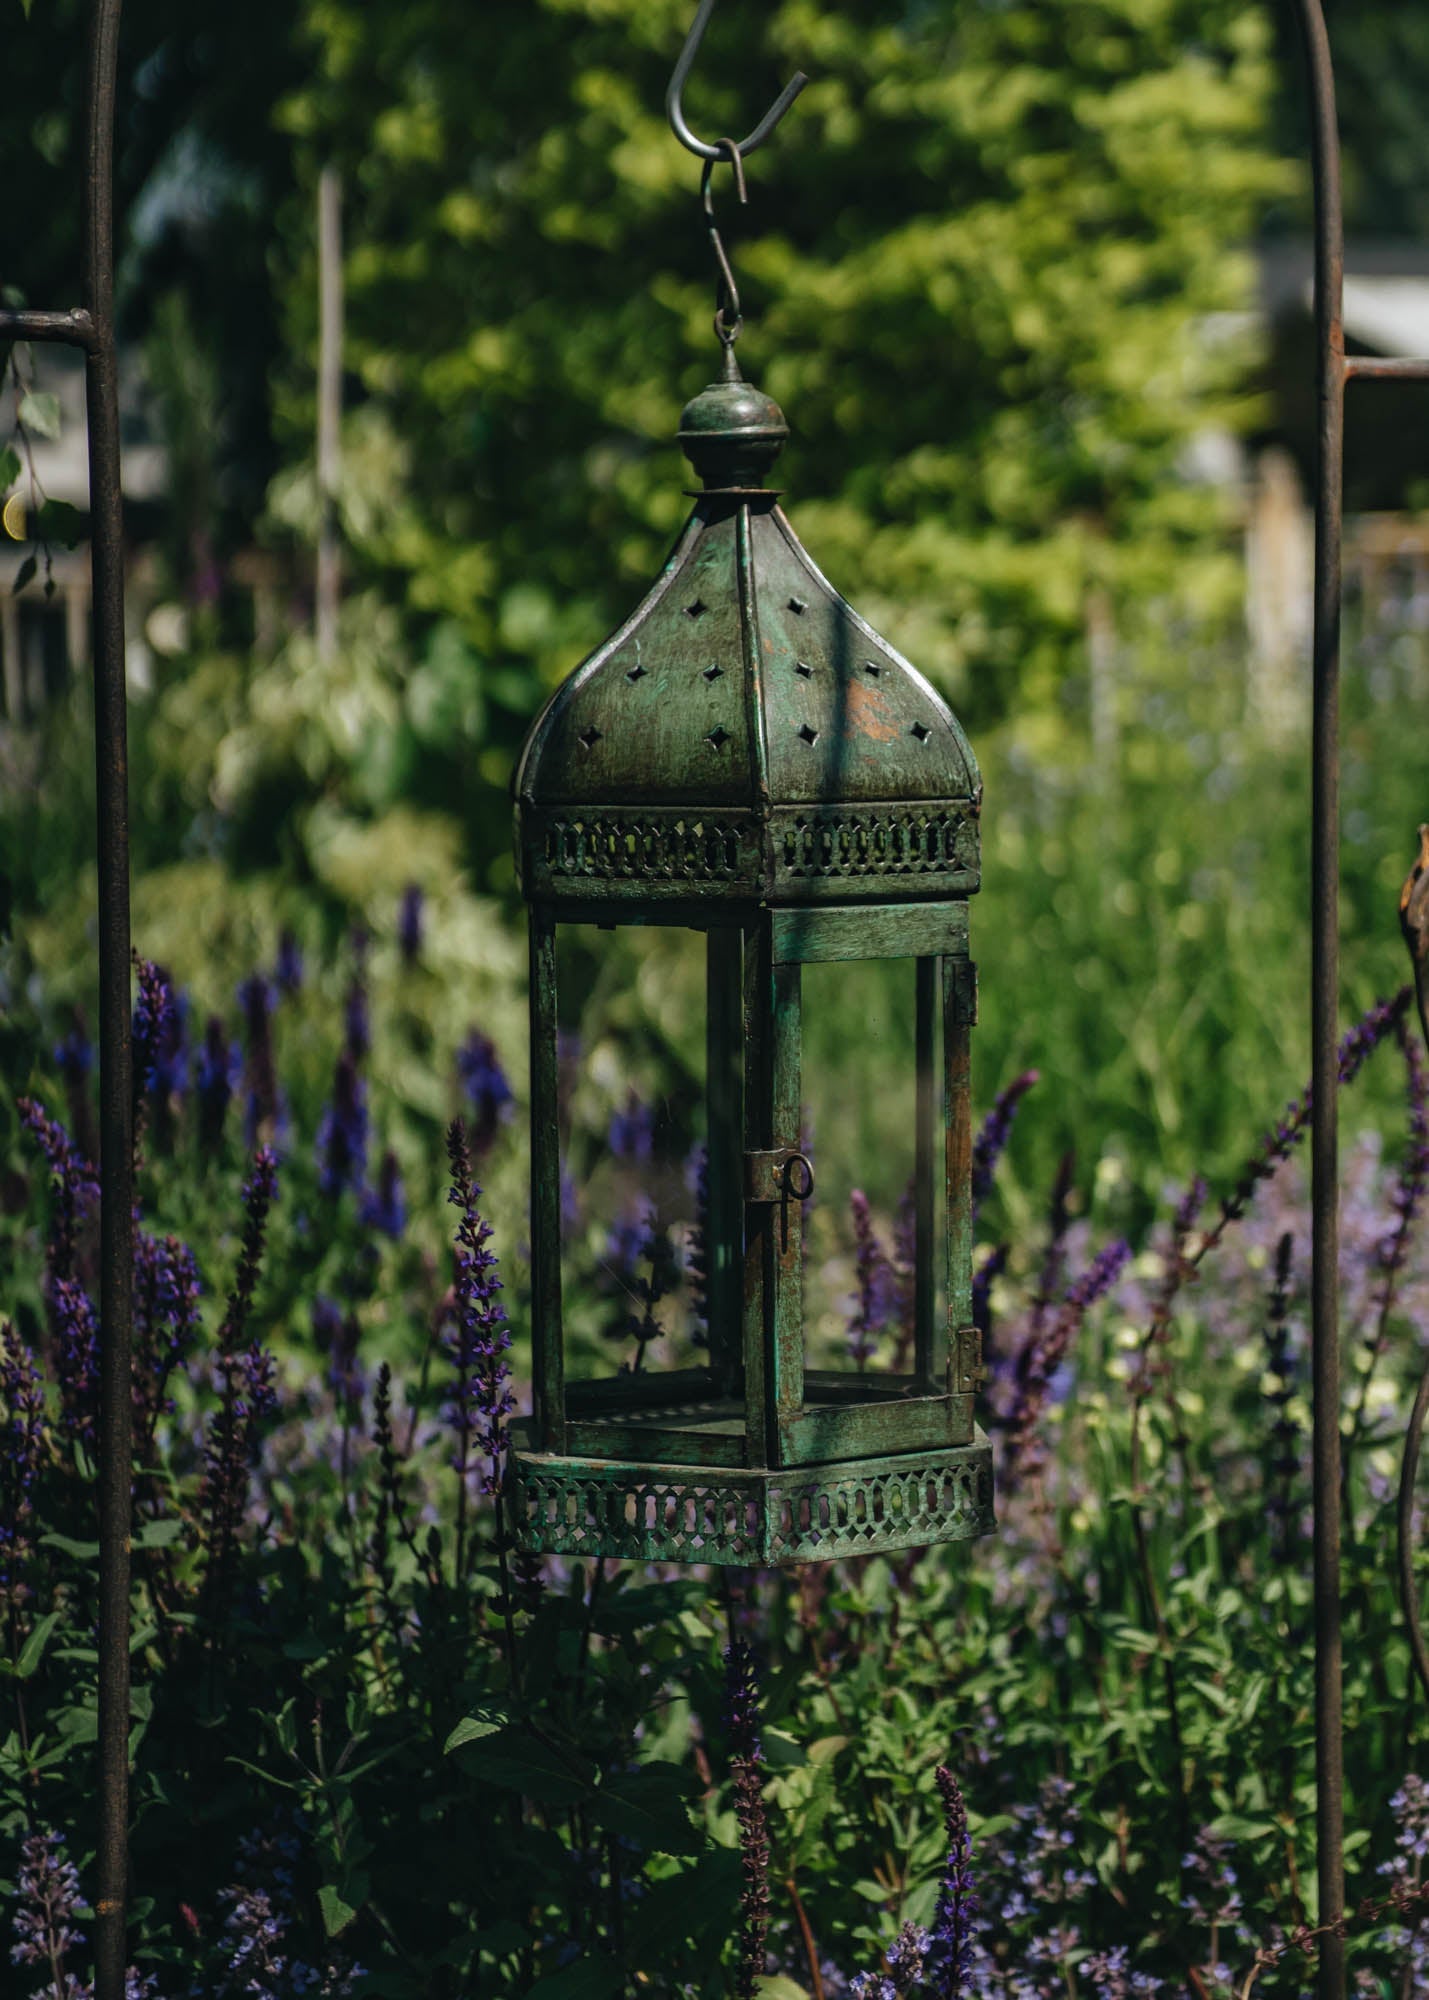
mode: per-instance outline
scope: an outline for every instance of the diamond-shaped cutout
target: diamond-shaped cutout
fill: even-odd
[[[581,732],[578,739],[584,748],[589,752],[602,738],[602,732],[592,724]]]
[[[627,671],[625,677],[629,682],[634,683],[645,677],[647,670],[639,662]]]
[[[712,663],[703,670],[703,677],[708,683],[712,683],[722,676],[723,670],[718,663]]]
[[[795,595],[788,600],[788,608],[797,615],[802,615],[807,608],[806,602]]]
[[[880,664],[872,660],[866,660],[863,664],[864,671],[874,677],[880,676],[883,670]]]
[[[915,721],[911,727],[911,733],[920,743],[926,741],[932,732],[922,721]]]
[[[798,734],[805,743],[811,746],[817,741],[818,731],[806,723],[801,725]]]
[[[795,664],[795,671],[801,677],[807,679],[812,677],[813,669],[810,664],[802,660],[797,660]]]
[[[717,726],[708,735],[707,739],[718,752],[729,740],[729,733],[721,726]]]
[[[701,598],[697,597],[694,601],[685,607],[685,615],[693,620],[697,620],[705,614],[707,607]]]

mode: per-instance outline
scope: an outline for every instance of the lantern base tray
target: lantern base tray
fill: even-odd
[[[985,1435],[975,1427],[972,1444],[794,1468],[718,1468],[677,1464],[649,1465],[540,1453],[518,1446],[513,1455],[509,1494],[514,1542],[522,1552],[694,1564],[771,1566],[850,1557],[973,1538],[991,1532],[994,1525],[991,1448]]]

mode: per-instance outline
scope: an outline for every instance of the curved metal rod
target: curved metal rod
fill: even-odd
[[[1398,1496],[1398,1563],[1401,1606],[1407,1629],[1413,1663],[1429,1700],[1429,1649],[1423,1630],[1419,1591],[1413,1569],[1413,1507],[1424,1426],[1429,1410],[1429,1365],[1425,1366],[1419,1383],[1406,1436]],[[1429,1048],[1429,823],[1418,827],[1419,852],[1402,889],[1399,907],[1401,927],[1411,959],[1421,1031]]]
[[[1339,705],[1344,396],[1343,285],[1343,209],[1334,77],[1321,0],[1296,0],[1308,70],[1315,219],[1315,312],[1318,425],[1316,473],[1312,733],[1311,930],[1312,1136],[1312,1303],[1316,1836],[1321,1945],[1317,1975],[1318,2000],[1341,2000],[1345,1990],[1345,1946],[1335,1929],[1344,1911],[1341,1505],[1337,1039],[1339,975]]]
[[[666,94],[666,113],[676,138],[693,154],[708,162],[731,158],[729,141],[721,139],[712,144],[700,140],[687,124],[683,109],[683,91],[706,30],[716,0],[700,0],[696,16],[676,63]],[[799,70],[786,86],[770,109],[746,138],[737,144],[738,153],[747,156],[765,143],[808,82],[807,74]]]
[[[1419,1384],[1407,1432],[1398,1497],[1398,1557],[1401,1602],[1409,1638],[1413,1662],[1425,1695],[1429,1699],[1429,1646],[1426,1642],[1420,1615],[1418,1585],[1414,1574],[1412,1541],[1414,1500],[1424,1425],[1429,1411],[1429,1367],[1425,1368]]]

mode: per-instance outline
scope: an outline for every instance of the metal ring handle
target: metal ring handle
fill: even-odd
[[[815,1181],[812,1163],[802,1152],[796,1151],[787,1155],[782,1170],[782,1179],[785,1193],[790,1198],[802,1202],[811,1198],[814,1192]],[[801,1188],[795,1184],[795,1166],[802,1166],[804,1184]]]

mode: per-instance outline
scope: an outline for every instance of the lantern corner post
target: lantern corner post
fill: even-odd
[[[557,1454],[565,1449],[566,1421],[562,1303],[561,1193],[557,958],[555,917],[543,903],[533,902],[529,914],[530,1020],[530,1193],[532,1245],[533,1416],[536,1448]]]

